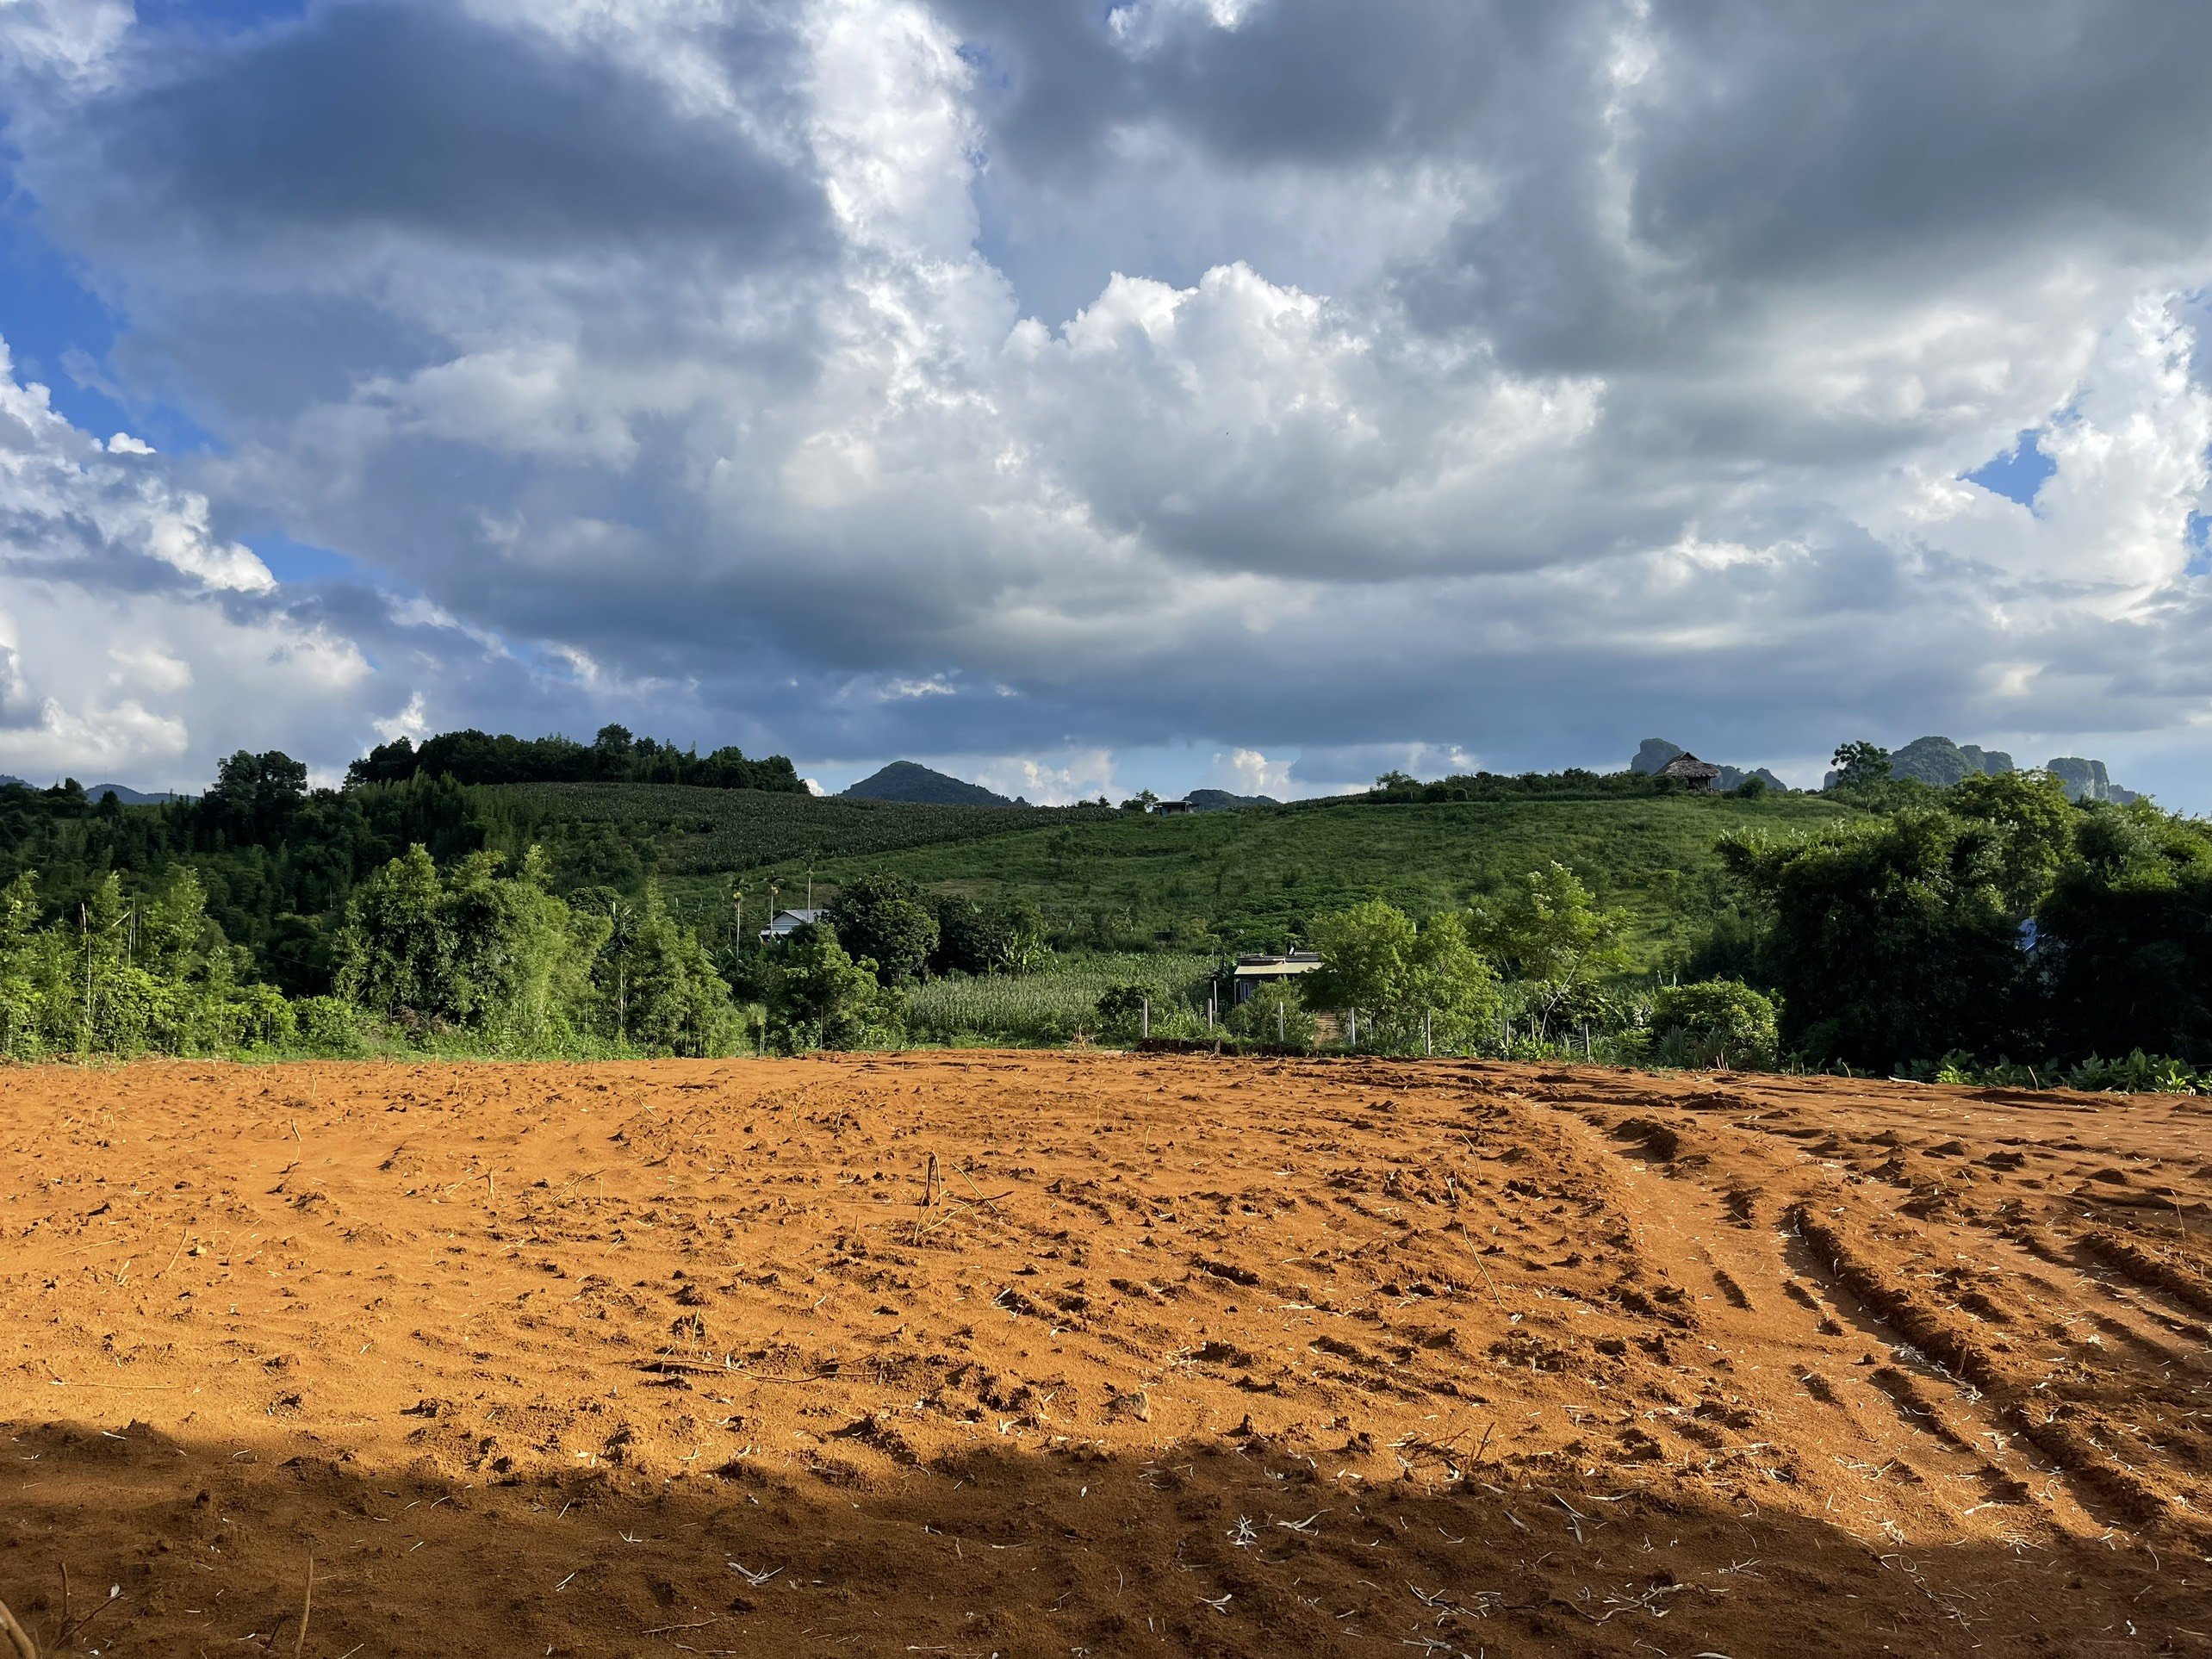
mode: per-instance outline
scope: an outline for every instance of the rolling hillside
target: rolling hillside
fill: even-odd
[[[590,874],[594,854],[656,871],[686,903],[719,908],[735,879],[763,899],[767,879],[780,880],[786,898],[814,871],[817,902],[842,879],[876,870],[902,874],[939,893],[1034,901],[1066,939],[1109,947],[1146,941],[1264,946],[1286,943],[1313,916],[1373,895],[1423,913],[1467,902],[1554,857],[1576,869],[1600,896],[1631,913],[1640,962],[1653,966],[1693,935],[1718,892],[1717,841],[1730,828],[1755,824],[1786,832],[1853,817],[1851,809],[1817,798],[1655,797],[1382,805],[1359,799],[1320,801],[1178,817],[1148,817],[1103,810],[929,806],[661,786],[558,785],[488,790],[512,838],[545,842],[573,880]]]

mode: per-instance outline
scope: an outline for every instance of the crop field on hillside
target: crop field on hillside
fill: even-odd
[[[2212,1165],[2205,1102],[1489,1064],[974,1053],[591,1066],[166,1064],[9,1072],[0,1092],[1,1596],[54,1652],[139,1655],[1339,1654],[2196,1653],[2212,1638]]]
[[[812,869],[822,893],[857,875],[890,871],[945,895],[1032,901],[1059,927],[1106,947],[1164,934],[1189,944],[1209,928],[1240,944],[1283,944],[1318,913],[1376,896],[1425,915],[1513,883],[1551,859],[1570,865],[1630,916],[1637,967],[1651,968],[1687,942],[1716,904],[1720,838],[1744,826],[1787,834],[1860,816],[1837,802],[1806,796],[1542,798],[1388,805],[1344,800],[1167,817],[1109,811],[917,805],[656,786],[544,785],[483,791],[512,814],[516,838],[578,842],[612,837],[648,852],[674,892],[706,911],[725,904],[732,878],[742,879],[760,905],[773,879],[789,904]]]

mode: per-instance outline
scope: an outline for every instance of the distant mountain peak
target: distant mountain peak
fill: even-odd
[[[916,804],[1011,806],[1020,804],[984,787],[910,761],[896,761],[841,792],[841,798]]]

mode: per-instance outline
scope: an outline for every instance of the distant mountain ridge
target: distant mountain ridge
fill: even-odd
[[[840,798],[916,804],[1013,806],[1027,804],[1020,799],[1011,799],[982,786],[909,761],[896,761],[840,792]]]
[[[1893,779],[1914,779],[1937,787],[1948,787],[1977,773],[2004,776],[2018,769],[2010,754],[1955,743],[1940,735],[1922,736],[1891,755],[1891,773]],[[2048,760],[2044,768],[2062,781],[2070,799],[2099,801],[2124,805],[2139,798],[2138,792],[2112,783],[2103,761],[2063,755]],[[1834,786],[1839,774],[1832,771],[1824,779],[1823,790]]]
[[[88,800],[97,803],[108,793],[114,793],[121,805],[158,805],[186,798],[176,792],[145,792],[116,783],[102,783],[84,787],[84,794]],[[18,786],[34,789],[42,787],[10,774],[0,774],[0,787]]]

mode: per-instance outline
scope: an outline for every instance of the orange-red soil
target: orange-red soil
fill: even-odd
[[[581,1066],[168,1064],[0,1072],[0,1594],[50,1651],[125,1655],[1227,1654],[2212,1653],[2212,1115],[2206,1103],[1464,1064],[968,1054]]]

